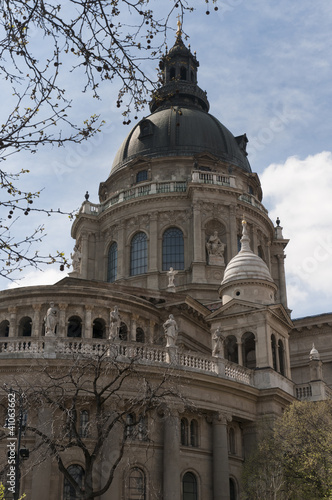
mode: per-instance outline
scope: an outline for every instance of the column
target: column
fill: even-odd
[[[85,308],[85,320],[84,337],[87,338],[92,338],[92,314],[93,306],[86,305]]]
[[[238,253],[237,234],[236,213],[236,207],[234,206],[230,206],[229,209],[229,217],[230,239],[230,248],[227,248],[227,254],[228,262]]]
[[[9,329],[9,337],[16,337],[18,336],[17,327],[17,308],[15,307],[10,307],[9,306],[8,311],[10,313],[10,317],[9,324],[10,322]]]
[[[213,493],[213,500],[229,500],[229,473],[228,452],[227,423],[231,421],[231,416],[223,413],[217,413],[213,419]]]
[[[149,241],[148,264],[148,272],[158,272],[158,230],[157,213],[150,216],[150,224]]]
[[[131,320],[130,338],[129,340],[132,341],[136,341],[136,334],[137,322],[139,318],[139,316],[135,314],[133,314]]]
[[[51,479],[52,459],[50,453],[45,453],[43,459],[39,465],[39,466],[32,469],[32,493],[31,495],[34,500],[44,500],[51,497],[50,485]],[[43,434],[49,435],[52,424],[53,418],[52,412],[47,408],[40,408],[38,411],[38,427]],[[36,444],[41,443],[41,438],[36,437]],[[33,460],[31,457],[29,460]]]
[[[147,340],[149,344],[154,344],[154,333],[156,322],[152,320],[150,320],[149,323],[148,337]]]
[[[278,266],[279,286],[280,302],[285,306],[283,307],[287,308],[287,303],[286,284],[285,273],[284,264],[284,260],[286,256],[283,254],[278,254],[277,256],[278,262]]]
[[[199,202],[194,202],[193,205],[193,245],[194,249],[193,260],[195,262],[205,262],[205,252],[203,255],[202,244],[202,234],[201,211],[201,207]]]
[[[256,254],[258,255],[258,236],[257,227],[253,226],[252,229],[252,251]]]
[[[238,339],[237,343],[238,357],[238,364],[242,366],[243,366],[243,351],[242,347],[243,345],[242,341],[239,341]]]
[[[34,312],[33,321],[33,328],[32,335],[33,337],[37,337],[41,336],[40,322],[41,318],[40,319],[41,304],[34,304],[33,307]]]
[[[58,307],[59,307],[59,322],[58,326],[57,335],[59,337],[65,337],[67,336],[66,325],[66,312],[67,304],[61,303],[60,303]]]
[[[180,483],[180,427],[179,412],[173,408],[168,414],[164,416],[164,437],[163,460],[163,500],[180,500],[180,490],[181,492]]]
[[[84,232],[83,232],[81,236],[81,252],[82,256],[81,267],[81,277],[85,279],[87,279],[88,275],[88,242],[89,244],[88,237],[88,233]]]
[[[125,257],[126,253],[124,233],[124,228],[123,224],[120,224],[118,228],[118,238],[117,245],[118,243],[117,262],[117,280],[123,278],[125,275]]]

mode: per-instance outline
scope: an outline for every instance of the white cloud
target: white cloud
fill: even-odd
[[[67,274],[53,268],[42,271],[43,270],[36,270],[30,271],[23,275],[19,281],[14,282],[10,282],[7,288],[10,289],[19,287],[23,287],[41,285],[48,285],[56,283],[62,279],[67,276]]]
[[[270,209],[270,217],[274,220],[279,217],[284,228],[283,232],[285,238],[291,238],[286,250],[287,257],[286,264],[289,305],[295,312],[295,316],[302,315],[316,314],[318,306],[321,312],[327,312],[331,307],[331,296],[332,268],[331,262],[332,252],[331,210],[332,206],[332,152],[323,152],[308,157],[303,160],[296,157],[290,157],[282,164],[271,164],[261,175],[265,205]]]

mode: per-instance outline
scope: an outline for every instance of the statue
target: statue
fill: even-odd
[[[166,347],[174,347],[176,342],[178,331],[178,327],[173,315],[171,313],[168,318],[163,325],[163,327],[166,339]]]
[[[120,329],[121,321],[120,315],[118,311],[118,307],[114,305],[114,309],[111,311],[110,316],[110,325],[109,340],[118,340],[119,338],[119,333]]]
[[[214,332],[212,337],[213,343],[212,357],[224,357],[224,351],[223,353],[224,344],[224,340],[225,340],[222,334],[221,329],[219,326]]]
[[[206,244],[206,248],[208,253],[209,259],[209,264],[225,265],[224,258],[224,250],[226,245],[222,242],[218,236],[218,232],[214,230],[214,234],[209,237],[209,239]]]
[[[54,302],[51,302],[49,307],[46,313],[46,315],[44,319],[45,323],[45,336],[54,336],[55,334],[56,327],[58,323],[58,313],[57,308],[54,307]]]
[[[168,287],[175,287],[174,280],[175,276],[178,272],[173,269],[173,267],[170,267],[169,271],[167,271],[168,278],[169,280]]]
[[[73,271],[79,273],[81,272],[81,263],[82,255],[78,246],[79,245],[75,245],[74,250],[74,252],[70,254],[70,255],[72,259],[72,263]]]

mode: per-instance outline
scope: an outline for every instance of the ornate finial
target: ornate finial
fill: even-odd
[[[247,222],[246,222],[244,214],[243,213],[242,226],[242,236],[240,242],[241,240],[241,250],[239,251],[247,251],[251,252],[250,245],[250,239],[248,233]]]
[[[88,201],[89,197],[89,195],[88,191],[86,191],[85,196],[86,201]]]
[[[311,349],[309,357],[310,361],[315,360],[320,360],[320,356],[318,351],[315,347],[314,342],[312,345],[312,349]]]
[[[180,38],[182,34],[182,24],[180,20],[181,17],[179,13],[177,17],[178,19],[177,23],[178,29],[176,33],[177,38]]]

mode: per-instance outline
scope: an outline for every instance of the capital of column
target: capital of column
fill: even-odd
[[[217,425],[226,425],[230,422],[232,421],[232,416],[230,413],[224,412],[215,412],[213,415],[213,423]]]

